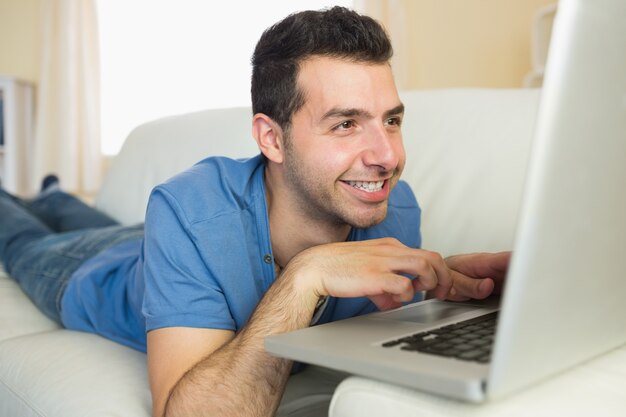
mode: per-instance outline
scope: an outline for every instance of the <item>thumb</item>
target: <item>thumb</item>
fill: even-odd
[[[493,293],[495,285],[494,281],[490,278],[474,278],[468,277],[453,270],[452,274],[453,284],[448,296],[449,299],[460,301],[460,300],[475,299],[484,299]]]

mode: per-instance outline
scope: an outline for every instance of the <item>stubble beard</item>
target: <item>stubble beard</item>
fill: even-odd
[[[336,189],[336,183],[333,188],[335,192],[329,191],[323,178],[319,175],[317,170],[309,169],[301,160],[293,149],[289,137],[285,141],[285,178],[294,198],[295,208],[312,220],[333,227],[339,227],[347,225],[356,228],[367,228],[381,223],[387,215],[387,201],[377,203],[381,208],[376,211],[375,215],[361,216],[347,203],[341,204],[346,200],[341,195],[341,191]]]

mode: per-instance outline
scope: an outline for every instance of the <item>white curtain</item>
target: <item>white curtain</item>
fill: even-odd
[[[99,188],[102,172],[102,159],[100,144],[99,71],[98,32],[95,0],[46,0],[41,2],[42,11],[42,50],[40,80],[38,88],[35,144],[34,154],[35,160],[33,178],[38,182],[46,173],[55,173],[60,177],[62,189],[84,195],[92,195]]]

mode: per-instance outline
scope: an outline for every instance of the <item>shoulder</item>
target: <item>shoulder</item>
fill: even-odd
[[[400,180],[391,192],[389,200],[389,208],[403,208],[407,209],[420,210],[420,208],[415,196],[411,188],[407,182]]]
[[[203,191],[219,194],[229,190],[235,192],[245,189],[249,184],[255,173],[262,169],[264,165],[261,155],[247,159],[233,159],[225,157],[210,157],[201,161],[184,171],[174,176],[157,187],[182,196],[187,193],[196,194]]]
[[[151,194],[148,206],[150,214],[150,206],[164,201],[175,211],[184,216],[189,223],[193,223],[236,211],[245,210],[253,199],[264,193],[262,188],[264,163],[260,155],[253,158],[237,160],[224,157],[211,157],[205,159],[154,188]]]

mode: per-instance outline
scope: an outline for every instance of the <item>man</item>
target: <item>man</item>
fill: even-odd
[[[292,365],[290,361],[272,357],[263,350],[265,336],[382,309],[389,309],[418,298],[423,290],[440,299],[486,298],[501,281],[508,262],[508,254],[458,256],[445,260],[438,254],[420,249],[419,208],[407,184],[398,181],[405,162],[401,131],[403,110],[389,66],[392,50],[386,34],[377,22],[340,7],[320,12],[305,12],[292,15],[268,29],[259,41],[253,57],[253,135],[263,155],[241,161],[210,157],[154,189],[147,210],[144,240],[114,224],[98,230],[104,238],[92,245],[80,232],[47,235],[29,232],[18,239],[0,234],[0,252],[10,274],[23,284],[34,280],[19,277],[22,254],[44,242],[61,241],[63,246],[95,248],[64,270],[64,284],[58,286],[50,314],[69,328],[95,332],[141,350],[147,349],[154,416],[271,416],[279,405]],[[7,198],[0,199],[0,210],[13,214],[19,204]],[[64,194],[47,189],[37,203]],[[45,291],[27,291],[32,298]],[[102,306],[93,300],[107,300]]]

